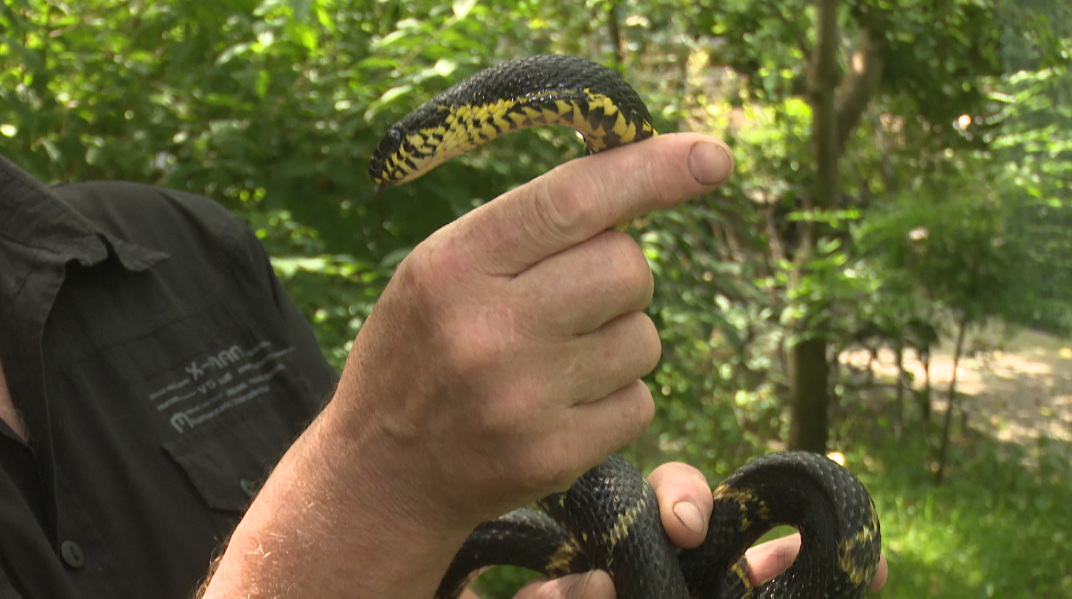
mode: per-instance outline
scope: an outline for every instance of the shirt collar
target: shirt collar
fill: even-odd
[[[74,260],[85,266],[96,264],[106,259],[113,252],[124,267],[133,271],[143,271],[169,256],[164,252],[145,247],[104,231],[62,201],[44,185],[0,155],[0,245],[13,243],[47,253],[64,262]]]
[[[144,271],[169,256],[165,252],[145,247],[123,238],[122,232],[107,233],[91,220],[70,206],[44,185],[0,155],[0,346],[6,378],[16,404],[22,411],[32,438],[37,440],[37,451],[45,452],[41,463],[48,463],[49,425],[41,376],[41,337],[45,321],[65,276],[66,265],[74,260],[85,266],[102,263],[113,254],[122,266],[131,271]],[[51,471],[46,468],[45,479],[51,480]]]

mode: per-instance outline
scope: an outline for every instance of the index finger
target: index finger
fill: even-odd
[[[755,585],[770,579],[784,571],[795,561],[800,549],[800,533],[795,533],[751,547],[746,553],[748,561],[750,582]],[[882,590],[888,578],[888,563],[884,555],[880,555],[879,563],[874,577],[869,588],[871,592]]]
[[[470,249],[475,267],[488,274],[515,275],[545,258],[586,240],[610,228],[656,209],[668,207],[713,190],[726,181],[732,172],[733,162],[729,149],[719,140],[697,134],[682,133],[661,135],[644,141],[570,161],[460,218],[455,229],[462,246]]]

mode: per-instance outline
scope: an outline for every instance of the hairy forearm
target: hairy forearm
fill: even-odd
[[[359,456],[361,441],[341,432],[330,408],[317,420],[282,459],[235,532],[201,596],[205,599],[318,598],[350,598],[431,597],[457,546],[465,539],[466,525],[455,528],[434,525],[406,513],[405,498],[391,496],[391,486],[382,479],[387,473],[377,472],[368,456]]]

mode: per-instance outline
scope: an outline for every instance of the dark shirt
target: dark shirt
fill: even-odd
[[[86,183],[48,189],[0,157],[0,357],[15,408],[21,413],[30,441],[25,443],[0,421],[0,599],[188,599],[276,461],[331,394],[337,375],[324,360],[308,325],[276,280],[263,248],[248,227],[210,200],[186,193],[127,183]]]

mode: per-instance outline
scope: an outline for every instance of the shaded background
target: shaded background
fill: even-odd
[[[1072,340],[1072,77],[1072,8],[1063,0],[788,0],[518,1],[501,3],[346,0],[224,0],[212,2],[4,0],[0,8],[0,152],[46,182],[123,178],[206,194],[244,217],[268,246],[281,277],[313,323],[327,356],[338,366],[393,268],[420,239],[474,206],[583,152],[573,133],[546,128],[507,136],[410,184],[374,196],[365,161],[389,125],[438,91],[496,60],[543,52],[579,54],[619,69],[649,103],[659,131],[701,131],[721,136],[734,148],[738,175],[723,190],[675,210],[648,216],[635,230],[656,275],[657,292],[650,310],[664,337],[664,359],[648,380],[659,404],[655,425],[627,453],[645,469],[669,458],[690,461],[717,481],[752,456],[792,446],[838,453],[871,489],[879,506],[892,577],[881,597],[1071,597],[1072,557]],[[505,595],[514,573],[489,578],[489,592]]]

